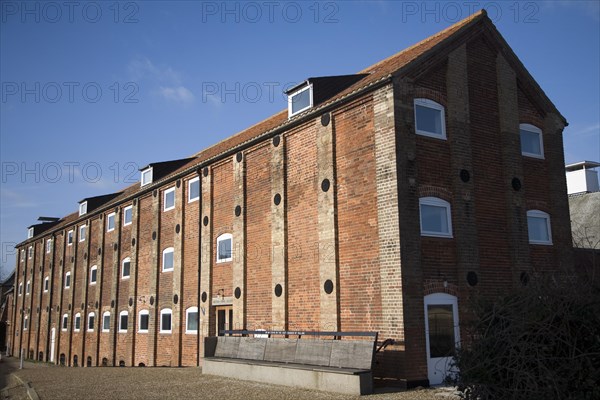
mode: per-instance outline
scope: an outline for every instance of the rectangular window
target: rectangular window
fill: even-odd
[[[79,216],[81,216],[87,213],[87,201],[83,201],[85,202],[80,203],[79,208]]]
[[[76,314],[74,322],[74,329],[76,332],[80,330],[81,320],[81,318],[79,314]]]
[[[23,248],[20,253],[20,257],[21,261],[24,261],[25,259],[25,251]]]
[[[66,314],[64,314],[62,320],[62,331],[66,331],[68,327],[68,315]]]
[[[162,310],[161,313],[161,317],[160,332],[163,333],[171,333],[171,310]]]
[[[119,327],[119,332],[127,332],[128,326],[128,314],[127,312],[123,312],[120,314]]]
[[[170,188],[164,192],[164,211],[168,211],[175,208],[175,188]]]
[[[107,312],[103,314],[102,329],[103,332],[108,332],[110,329],[110,314],[111,313]]]
[[[65,276],[65,289],[66,289],[70,288],[71,280],[71,273],[69,272],[67,272]]]
[[[28,257],[30,260],[33,256],[33,247],[31,246],[29,246],[28,251]]]
[[[69,230],[67,236],[67,243],[69,246],[73,244],[73,230]]]
[[[27,281],[26,288],[26,295],[29,295],[30,293],[31,285],[30,281]]]
[[[90,313],[88,317],[88,325],[87,330],[89,331],[93,331],[94,329],[95,319],[95,315],[94,313]]]
[[[107,232],[109,232],[114,231],[115,227],[115,213],[110,213],[107,217],[106,223],[107,227]]]
[[[186,333],[197,333],[198,331],[198,321],[199,323],[198,316],[199,318],[198,310],[196,307],[191,307],[186,313]]]
[[[24,318],[24,323],[23,330],[27,330],[28,328],[28,318],[26,315]]]
[[[132,222],[132,206],[126,206],[123,212],[124,223],[123,221],[123,226],[127,226],[131,224]]]
[[[22,294],[23,283],[20,283],[18,287],[18,295],[21,296]]]
[[[312,85],[310,85],[288,95],[288,116],[290,117],[303,111],[313,106],[313,100]]]
[[[232,259],[232,238],[231,234],[223,234],[217,238],[217,263],[231,261]]]
[[[147,311],[141,311],[140,313],[139,326],[139,332],[148,332],[149,322],[149,315]]]
[[[141,186],[144,186],[148,184],[152,183],[153,176],[153,172],[151,167],[146,169],[141,172]]]
[[[122,266],[122,278],[125,279],[129,278],[130,276],[130,267],[131,265],[130,258],[127,258],[123,261]]]
[[[84,225],[79,227],[79,242],[82,242],[86,240],[86,225]]]
[[[93,266],[90,271],[90,284],[96,284],[97,280],[97,266]]]
[[[425,236],[444,237],[452,237],[451,215],[450,204],[447,202],[441,199],[433,197],[424,197],[419,200],[420,210],[421,235]]]
[[[34,235],[34,229],[35,228],[31,227],[29,228],[28,229],[28,238],[32,238]]]
[[[48,292],[49,290],[49,277],[45,277],[44,282],[44,292]]]
[[[46,253],[49,254],[51,252],[52,248],[52,241],[51,239],[47,239],[46,244]]]
[[[163,251],[163,266],[162,270],[165,271],[172,271],[174,267],[174,256],[173,258],[174,253],[174,249],[172,248],[168,248]]]
[[[533,244],[544,244],[548,245],[552,243],[550,221],[550,217],[547,213],[537,210],[529,210],[527,214],[528,232],[529,242]]]
[[[544,158],[543,148],[542,131],[534,125],[528,124],[520,124],[520,135],[521,147],[522,155],[535,158]]]
[[[188,202],[192,202],[198,200],[200,196],[200,182],[199,178],[193,178],[195,179],[190,180],[188,184]]]
[[[445,115],[443,106],[431,100],[418,98],[414,100],[415,120],[415,130],[417,134],[442,139],[446,139],[445,124]]]

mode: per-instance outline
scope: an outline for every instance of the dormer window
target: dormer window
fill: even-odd
[[[29,228],[28,229],[28,238],[32,238],[34,235],[34,229],[35,228],[31,227]]]
[[[313,88],[312,84],[303,87],[289,94],[288,95],[288,117],[291,117],[313,106]]]
[[[79,208],[79,216],[81,216],[87,213],[87,201],[83,201],[85,202],[80,203]]]
[[[141,186],[144,186],[148,184],[152,183],[153,174],[153,170],[152,167],[149,167],[141,172]]]

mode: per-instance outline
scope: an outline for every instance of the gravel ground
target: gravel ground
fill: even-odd
[[[61,399],[142,399],[146,400],[183,399],[256,399],[301,400],[361,398],[308,390],[256,383],[202,375],[201,368],[67,368],[38,363],[25,363],[25,368],[21,370],[13,368],[13,372],[25,382],[30,382],[41,400]],[[452,399],[452,390],[440,388],[441,389],[426,389],[400,392],[387,390],[378,390],[376,394],[362,398],[370,400],[433,400]],[[3,361],[18,366],[16,359],[8,360]],[[4,398],[19,400],[23,398],[16,395]],[[12,382],[9,376],[4,382]]]

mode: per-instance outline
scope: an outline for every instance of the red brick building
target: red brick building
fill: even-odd
[[[465,316],[463,305],[473,293],[493,295],[526,283],[534,273],[571,268],[572,247],[565,179],[562,132],[567,123],[524,67],[483,11],[355,75],[310,78],[288,92],[289,108],[187,159],[152,164],[141,170],[141,181],[119,193],[81,200],[79,212],[30,227],[29,238],[18,245],[14,304],[8,345],[13,355],[24,349],[29,357],[74,366],[194,366],[202,364],[203,338],[225,327],[284,330],[373,331],[396,342],[378,354],[375,375],[409,386],[440,382],[446,372],[449,353],[460,338],[460,322]]]

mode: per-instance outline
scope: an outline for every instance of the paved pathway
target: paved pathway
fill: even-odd
[[[15,376],[19,378],[25,383],[29,382],[41,400],[64,399],[122,399],[126,400],[203,399],[244,399],[311,400],[352,398],[347,396],[322,392],[296,389],[287,387],[248,382],[203,375],[200,368],[120,368],[116,367],[102,368],[70,368],[51,366],[47,364],[26,362],[23,370],[18,370],[18,360],[14,358],[3,358],[0,364],[0,389],[3,394],[1,399],[20,400],[28,399],[26,388],[18,382]],[[428,389],[406,392],[382,393],[362,398],[364,400],[439,400],[447,399],[448,390],[436,389]]]

